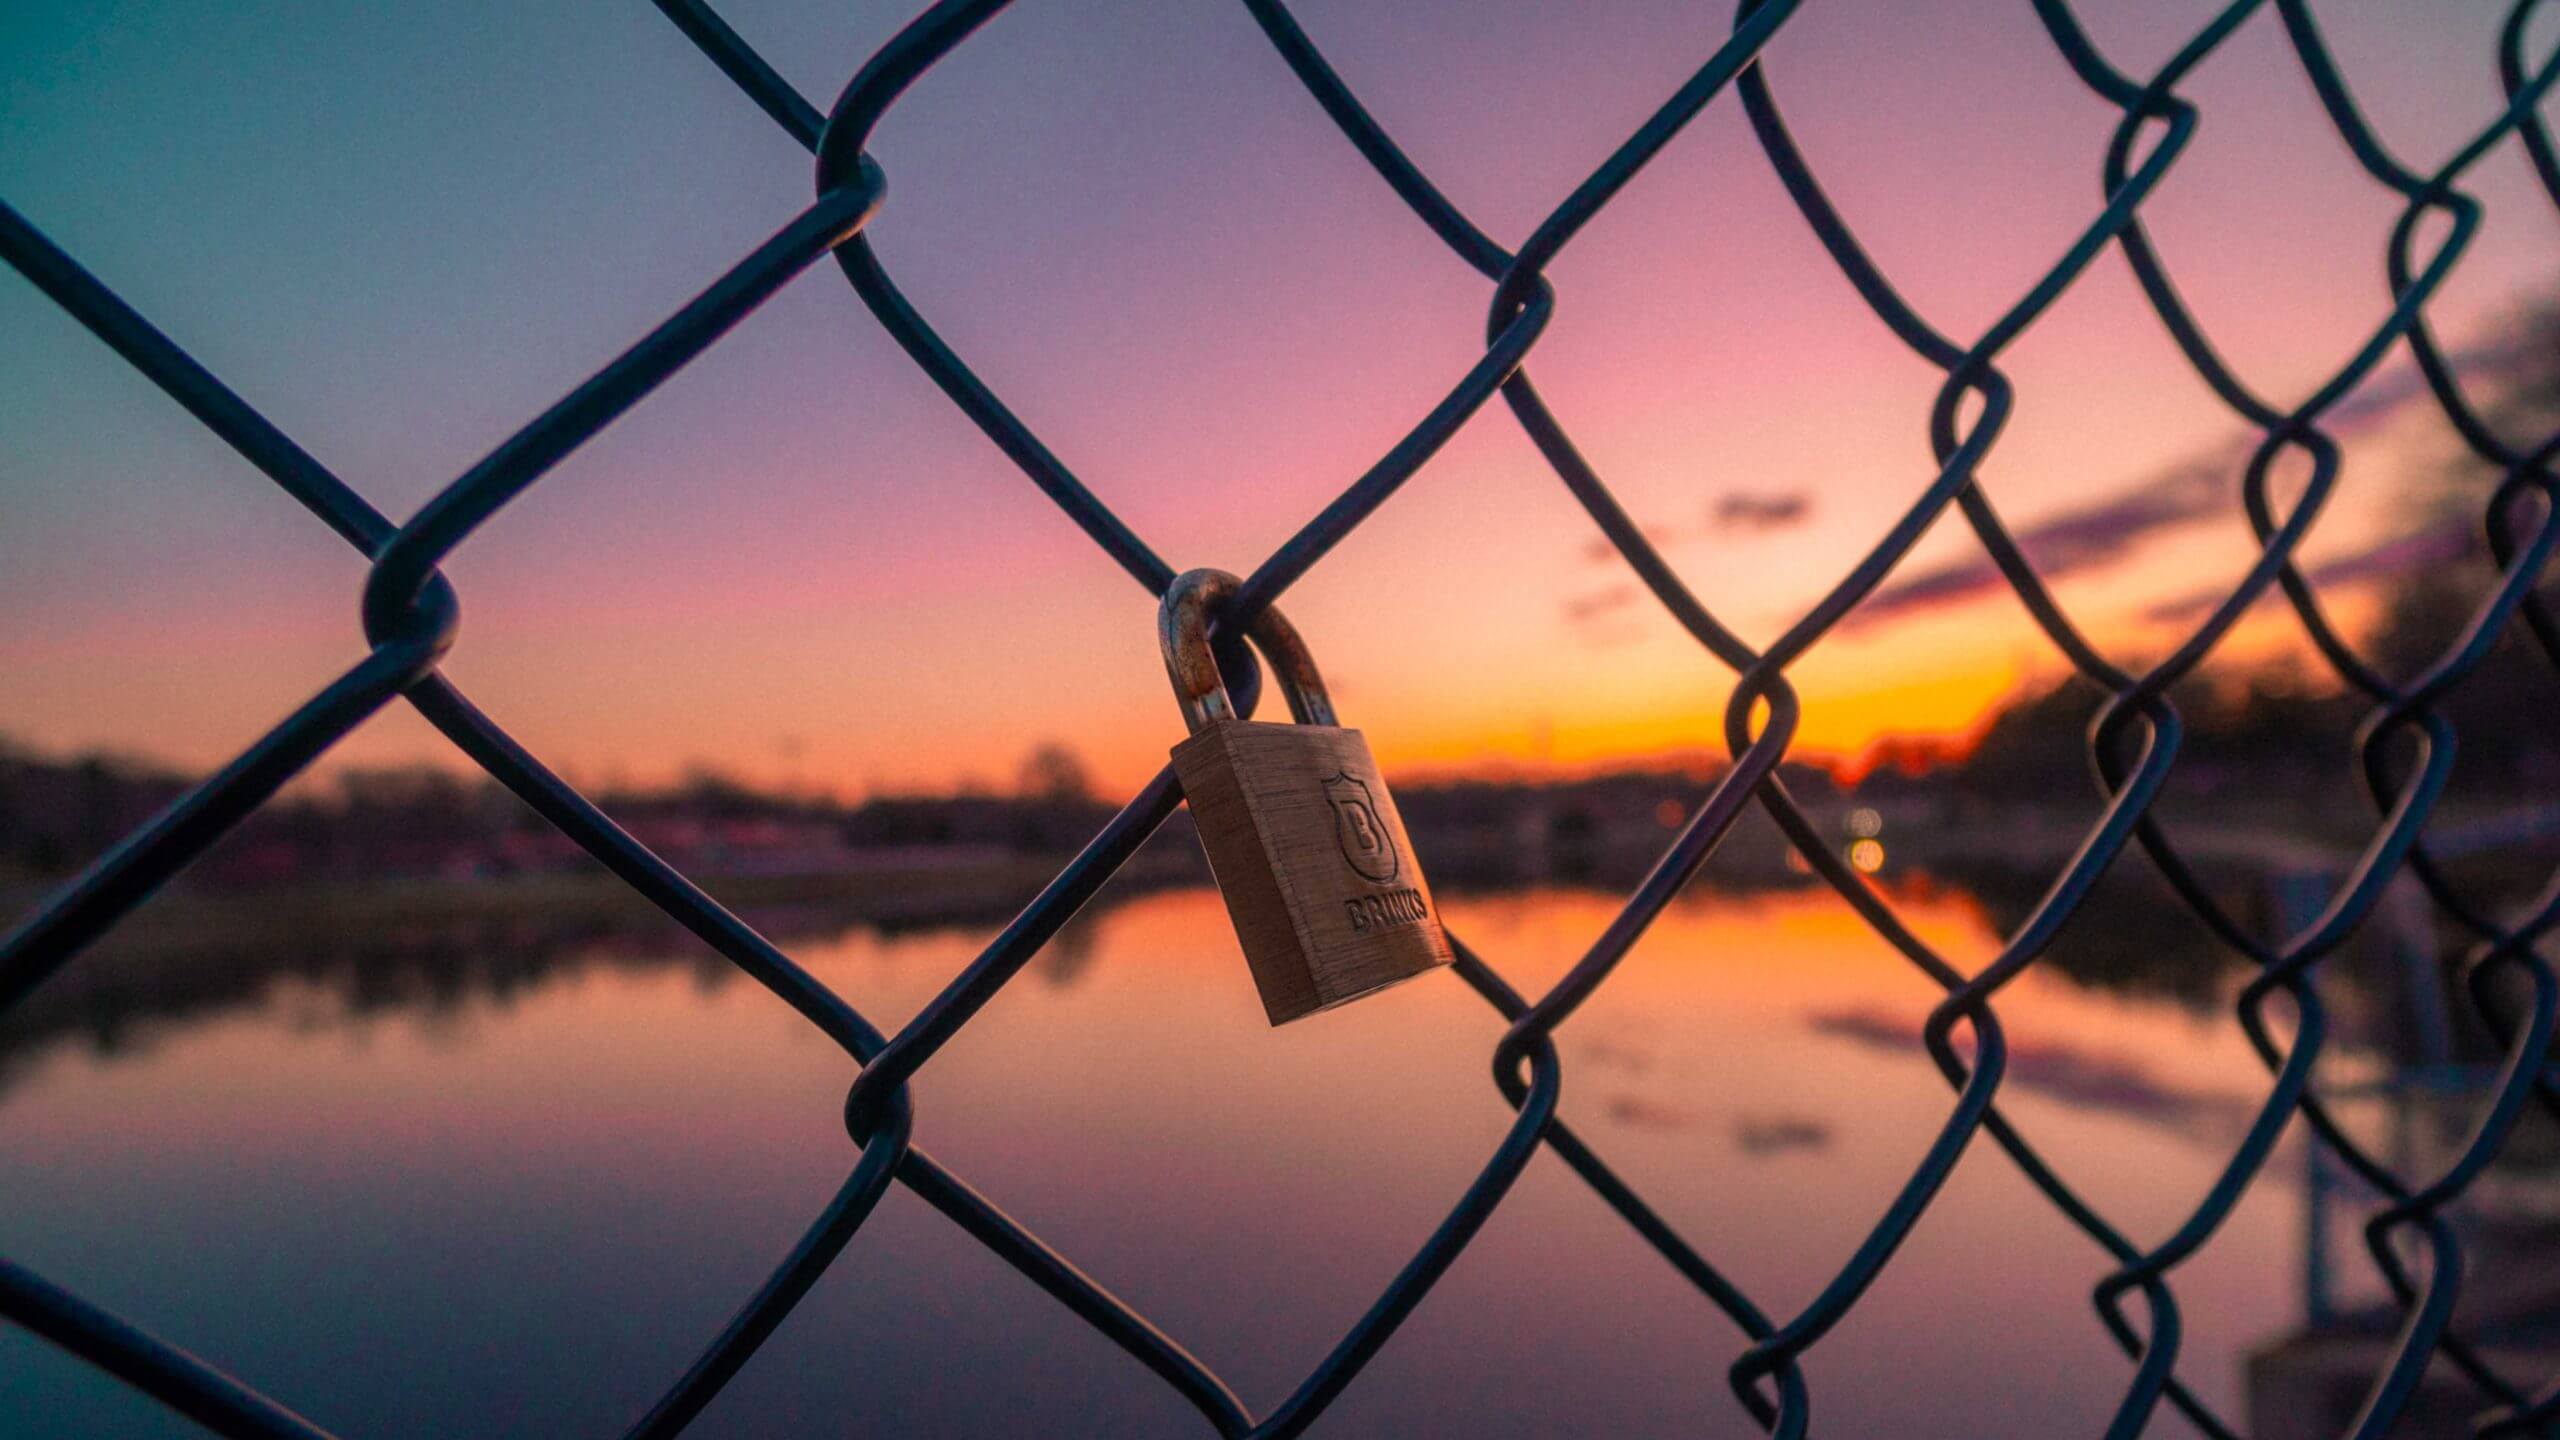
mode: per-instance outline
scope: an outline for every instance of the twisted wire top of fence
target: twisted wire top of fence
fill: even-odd
[[[438,668],[457,636],[457,597],[437,567],[512,500],[802,272],[831,256],[879,324],[1031,481],[1144,589],[1161,593],[1178,570],[1089,491],[903,295],[871,246],[885,181],[865,142],[907,88],[968,40],[1005,0],[941,0],[895,34],[822,111],[701,0],[656,0],[669,21],[817,162],[810,206],[623,353],[395,524],[13,211],[0,204],[0,256],[372,562],[361,600],[367,653],[230,763],[104,856],[0,940],[0,1010],[23,999],[368,717],[398,698],[624,881],[790,1005],[862,1065],[843,1108],[855,1155],[842,1186],[764,1283],[627,1433],[675,1435],[730,1382],[861,1228],[888,1185],[902,1183],[1176,1391],[1222,1436],[1301,1434],[1350,1386],[1461,1253],[1541,1146],[1563,1160],[1736,1329],[1733,1396],[1772,1435],[1806,1434],[1813,1394],[1801,1362],[1874,1283],[1970,1144],[1985,1133],[2114,1266],[2095,1303],[2128,1361],[2109,1436],[2135,1435],[2165,1402],[2213,1437],[2236,1433],[2181,1380],[2177,1269],[2212,1239],[2297,1113],[2326,1148],[2387,1199],[2366,1238],[2405,1317],[2350,1434],[2386,1434],[2439,1354],[2480,1391],[2483,1435],[2554,1433],[2560,1387],[2502,1372],[2451,1323],[2463,1256],[2446,1213],[2498,1153],[2528,1102],[2560,1112],[2548,1058],[2560,983],[2537,948],[2560,920],[2560,878],[2514,914],[2464,890],[2430,852],[2424,829],[2449,776],[2457,735],[2436,706],[2511,632],[2560,667],[2560,620],[2537,589],[2560,535],[2559,436],[2507,435],[2490,422],[2429,328],[2428,308],[2481,225],[2464,175],[2498,146],[2520,145],[2548,199],[2560,206],[2560,156],[2537,108],[2560,75],[2560,56],[2530,57],[2525,34],[2540,0],[2517,0],[2499,32],[2500,110],[2434,171],[2410,169],[2368,127],[2304,0],[2234,0],[2147,77],[2119,70],[2062,0],[2034,0],[2034,19],[2077,81],[2119,112],[2087,223],[2029,289],[1977,335],[1949,335],[1902,296],[1834,204],[1790,134],[1761,51],[1798,11],[1796,0],[1743,0],[1727,39],[1514,247],[1488,235],[1397,145],[1279,0],[1242,1],[1303,88],[1424,227],[1491,284],[1483,349],[1399,440],[1249,573],[1217,623],[1240,635],[1497,395],[1617,554],[1696,643],[1737,677],[1724,718],[1732,762],[1587,953],[1541,996],[1523,995],[1459,938],[1457,973],[1509,1022],[1491,1060],[1515,1121],[1437,1227],[1347,1334],[1258,1416],[1209,1367],[927,1154],[907,1085],[1183,801],[1170,770],[1160,773],[907,1025],[891,1036],[638,842],[475,707]],[[1770,644],[1750,645],[1679,581],[1534,387],[1526,363],[1557,307],[1544,271],[1687,123],[1717,101],[1741,106],[1768,166],[1868,310],[1943,378],[1929,420],[1935,458],[1888,531]],[[1935,1135],[1863,1240],[1801,1311],[1770,1315],[1656,1212],[1560,1117],[1557,1035],[1752,804],[1766,810],[1806,864],[1943,992],[1924,1038],[1953,1095]],[[1932,949],[1818,834],[1779,774],[1800,718],[1788,670],[1838,626],[1953,507],[2045,637],[2108,698],[2086,737],[2103,810],[2039,900],[1991,956],[1965,963]],[[2241,476],[2258,557],[2179,644],[2138,672],[2107,659],[2056,601],[1976,480],[2012,412],[2002,354],[2109,250],[2122,254],[2161,325],[2216,397],[2258,437]],[[1998,1099],[2009,1055],[1993,1000],[2039,957],[2126,848],[2136,847],[2198,921],[2255,967],[2236,1015],[2273,1081],[2216,1181],[2162,1240],[2139,1243],[2057,1173]],[[2402,206],[2386,251],[2388,292],[2367,332],[2304,397],[2271,398],[2219,354],[2141,218],[2200,124],[2179,86],[2261,8],[2270,8],[2356,164]],[[2272,939],[2222,907],[2153,812],[2184,733],[2168,694],[2272,591],[2342,683],[2372,701],[2357,753],[2376,824],[2344,879],[2307,924]],[[2402,346],[2463,444],[2500,474],[2482,520],[2500,577],[2460,633],[2418,674],[2384,675],[2335,626],[2294,556],[2337,485],[2341,447],[2323,423]],[[2439,1173],[2405,1176],[2358,1144],[2309,1082],[2325,1033],[2317,966],[2367,920],[2387,883],[2407,874],[2474,943],[2462,973],[2507,1056],[2466,1138]],[[269,1397],[13,1263],[0,1259],[0,1313],[226,1436],[311,1437],[328,1433]],[[1252,657],[1230,645],[1238,710],[1251,714],[1261,687]],[[2273,478],[2279,463],[2308,473],[2287,504]],[[2526,1004],[2495,1003],[2520,976]]]

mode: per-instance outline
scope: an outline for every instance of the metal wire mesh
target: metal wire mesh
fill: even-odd
[[[2141,209],[2194,134],[2200,114],[2176,87],[2267,0],[2231,3],[2146,80],[2118,71],[2059,0],[2034,0],[2043,31],[2080,82],[2119,111],[2095,214],[2038,282],[1974,339],[1950,338],[1909,305],[1865,252],[1789,135],[1759,52],[1798,8],[1793,0],[1743,0],[1730,37],[1515,249],[1505,249],[1449,201],[1376,122],[1278,0],[1243,1],[1299,81],[1416,217],[1493,285],[1483,353],[1399,442],[1250,573],[1219,623],[1235,635],[1366,518],[1496,393],[1618,553],[1701,647],[1738,677],[1725,717],[1732,763],[1589,951],[1543,996],[1523,996],[1460,939],[1457,972],[1510,1022],[1493,1055],[1495,1079],[1517,1120],[1436,1229],[1364,1315],[1273,1410],[1257,1418],[1213,1371],[919,1148],[906,1085],[1182,802],[1171,770],[1159,773],[907,1027],[889,1036],[631,837],[467,700],[437,669],[456,632],[457,601],[436,566],[501,508],[803,270],[831,254],[877,320],[1025,475],[1143,587],[1160,594],[1177,573],[1098,500],[944,341],[896,286],[867,241],[884,187],[864,140],[901,94],[1006,2],[942,0],[898,32],[822,114],[701,0],[655,0],[668,19],[818,162],[814,204],[644,338],[446,487],[403,525],[386,518],[3,204],[0,255],[373,562],[362,603],[369,653],[219,772],[111,851],[0,942],[0,1010],[20,1001],[340,739],[396,697],[650,901],[792,1006],[863,1065],[844,1108],[857,1155],[841,1189],[764,1283],[628,1434],[675,1435],[732,1379],[860,1229],[888,1184],[901,1182],[1178,1392],[1223,1436],[1299,1435],[1355,1380],[1485,1222],[1539,1146],[1551,1149],[1741,1332],[1733,1394],[1772,1435],[1804,1435],[1812,1397],[1800,1363],[1873,1284],[1976,1135],[1984,1133],[2116,1264],[2094,1301],[2130,1366],[2108,1435],[2135,1435],[2166,1400],[2209,1436],[2237,1433],[2180,1380],[2181,1314],[2170,1276],[2208,1242],[2259,1173],[2293,1116],[2387,1200],[2365,1239],[2404,1316],[2350,1434],[2387,1434],[2440,1354],[2480,1392],[2483,1435],[2560,1434],[2560,1388],[2500,1372],[2450,1324],[2464,1257],[2447,1212],[2497,1155],[2529,1101],[2560,1112],[2547,1064],[2560,983],[2536,947],[2560,920],[2560,876],[2513,919],[2456,885],[2422,834],[2452,768],[2455,732],[2435,707],[2512,630],[2560,667],[2560,623],[2536,589],[2560,536],[2559,435],[2517,441],[2489,425],[2428,329],[2427,308],[2481,223],[2482,205],[2456,185],[2495,146],[2520,143],[2543,190],[2560,205],[2560,155],[2535,108],[2560,75],[2560,54],[2528,66],[2524,32],[2540,0],[2515,3],[2499,36],[2504,110],[2431,174],[2404,167],[2364,122],[2304,0],[2273,0],[2293,52],[2360,167],[2404,204],[2387,250],[2390,303],[2361,344],[2306,399],[2268,400],[2220,358],[2145,231]],[[1888,533],[1773,643],[1754,650],[1683,586],[1583,457],[1522,367],[1555,307],[1543,270],[1681,128],[1730,88],[1795,206],[1875,317],[1944,376],[1930,421],[1937,466]],[[1660,1217],[1559,1117],[1556,1036],[1752,803],[1764,807],[1811,869],[1944,992],[1923,1033],[1954,1099],[1922,1159],[1829,1282],[1798,1314],[1774,1319]],[[2108,699],[2087,736],[2104,810],[2042,897],[1989,959],[1968,969],[1929,947],[1824,842],[1777,773],[1799,719],[1787,671],[1873,590],[1950,505],[1958,510],[2038,627]],[[2213,392],[2260,437],[2242,476],[2258,558],[2180,645],[2139,674],[2104,659],[2052,597],[1976,481],[2013,404],[1998,358],[2110,247],[2123,253],[2161,324]],[[2008,1052],[1992,999],[2039,957],[2130,843],[2215,937],[2256,966],[2236,1010],[2274,1081],[2216,1181],[2163,1242],[2139,1244],[2061,1178],[1997,1101]],[[2340,679],[2373,703],[2356,743],[2376,825],[2342,882],[2306,926],[2271,941],[2215,900],[2152,811],[2183,738],[2168,692],[2272,589]],[[2483,523],[2502,577],[2457,637],[2417,675],[2383,676],[2335,628],[2293,557],[2338,479],[2341,451],[2320,423],[2403,344],[2462,443],[2501,473]],[[2475,944],[2463,963],[2473,1000],[2508,1050],[2468,1135],[2438,1174],[2405,1176],[2362,1147],[2309,1083],[2326,1025],[2314,975],[2405,872]],[[327,1433],[244,1384],[3,1259],[0,1313],[224,1435],[313,1437]],[[2292,455],[2310,468],[2289,508],[2270,477]],[[1252,659],[1231,646],[1242,712],[1259,691]],[[2515,976],[2531,994],[2520,1016],[2490,996]],[[2417,232],[2438,217],[2445,237],[2421,257]]]

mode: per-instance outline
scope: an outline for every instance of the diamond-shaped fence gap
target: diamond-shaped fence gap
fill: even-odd
[[[1128,7],[1101,19],[1123,38],[1108,76],[1053,65],[1058,27],[1084,24],[1074,15],[1007,14],[954,66],[976,76],[1004,73],[1017,100],[989,116],[977,89],[928,75],[883,125],[881,154],[919,153],[908,126],[926,130],[915,180],[892,179],[917,223],[876,241],[880,261],[928,323],[1058,457],[1151,544],[1244,569],[1344,487],[1440,398],[1482,351],[1482,283],[1431,261],[1428,236],[1409,236],[1364,173],[1334,163],[1340,146],[1318,123],[1275,134],[1273,120],[1305,109],[1286,72],[1250,50],[1259,39],[1231,18],[1204,11],[1171,24]],[[1406,266],[1347,265],[1339,249],[1301,243],[1311,217],[1354,217]],[[1005,295],[1001,325],[955,296]],[[1182,499],[1207,485],[1229,502],[1208,513]],[[1189,118],[1170,130],[1160,122],[1167,106]],[[1098,343],[1116,353],[1109,365],[1092,361]]]
[[[1503,247],[1514,248],[1576,186],[1730,35],[1731,15],[1675,6],[1615,6],[1605,13],[1569,15],[1521,0],[1504,0],[1482,12],[1414,10],[1330,3],[1288,7],[1291,14],[1383,128],[1462,211]],[[1701,162],[1698,148],[1677,146],[1685,159],[1650,170],[1639,184],[1688,189],[1697,177],[1673,173]],[[1487,146],[1484,138],[1528,127],[1560,137],[1551,147]],[[1325,124],[1335,149],[1356,165],[1354,152]],[[1415,237],[1432,235],[1408,214],[1397,217]],[[1303,93],[1296,102],[1315,124],[1325,122]],[[1373,175],[1366,182],[1382,202],[1389,194]],[[1272,76],[1295,89],[1286,69],[1273,65]],[[1790,42],[1783,33],[1773,43],[1780,54]]]
[[[698,437],[738,425],[703,397],[745,383],[773,402],[845,413],[841,378],[821,366],[793,363],[845,317],[812,314],[787,293],[776,300],[773,334],[752,325],[704,358],[701,378],[683,376],[561,466],[453,559],[471,637],[453,672],[538,755],[577,754],[586,779],[620,790],[664,788],[694,768],[800,794],[913,788],[927,779],[903,760],[930,741],[965,755],[981,784],[1000,787],[1035,743],[1063,734],[1093,734],[1096,693],[1069,683],[1092,666],[1140,679],[1161,669],[1130,590],[970,433],[865,450],[865,418],[848,412],[836,448],[762,443],[750,425],[736,430],[728,458],[710,470],[668,458]],[[1020,595],[1021,624],[992,632],[965,622],[963,599]],[[1003,706],[948,684],[954,655],[1017,688]],[[884,582],[917,597],[920,613],[864,612],[848,598]],[[1145,773],[1161,762],[1161,745],[1108,756],[1113,774]],[[627,757],[673,750],[674,768],[635,769]]]
[[[2095,174],[2119,115],[2074,102],[2076,82],[2035,26],[2009,23],[2016,17],[1959,4],[1933,3],[1880,12],[1810,10],[1792,23],[1764,67],[1797,146],[1872,260],[1930,323],[1962,345],[1987,330],[2077,238],[2106,198]],[[1945,46],[1944,63],[1925,72],[1895,63],[1893,56],[1913,45]],[[2024,105],[2070,121],[2023,126],[1992,119]],[[1780,210],[1774,218],[1800,229],[1802,223]]]
[[[1430,976],[1330,1018],[1340,1023],[1292,1030],[1249,1072],[1222,1062],[1266,1027],[1216,896],[1189,890],[1132,898],[1092,918],[1098,934],[1061,933],[1007,988],[1041,990],[1036,1008],[1002,992],[913,1082],[945,1130],[936,1152],[1208,1363],[1249,1399],[1267,1405],[1314,1365],[1439,1220],[1514,1118],[1482,1081],[1482,1048],[1499,1030],[1498,1020],[1449,976]],[[1072,969],[1075,946],[1114,956],[1113,962]]]
[[[2282,407],[2297,403],[2351,355],[2390,304],[2380,260],[2405,203],[2361,171],[2318,106],[2273,14],[2255,15],[2179,84],[2205,116],[2178,167],[2143,208],[2143,227],[2190,311],[2228,365],[2260,394]],[[2370,311],[2321,303],[2341,293],[2372,297]],[[2087,166],[2093,191],[2104,147],[2093,147]],[[2270,169],[2264,157],[2280,148],[2287,163]],[[2308,212],[2325,217],[2318,227],[2300,224]]]

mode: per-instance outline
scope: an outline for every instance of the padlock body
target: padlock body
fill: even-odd
[[[1272,1025],[1277,1025],[1344,1002],[1449,962],[1453,953],[1396,809],[1360,731],[1334,727],[1221,720],[1193,734],[1172,751],[1174,766]]]

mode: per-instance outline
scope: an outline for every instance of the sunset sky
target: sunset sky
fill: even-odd
[[[807,205],[810,161],[647,4],[354,6],[315,0],[64,0],[0,13],[0,195],[381,508],[400,518]],[[1154,642],[1153,603],[972,428],[822,264],[501,514],[448,562],[465,617],[448,672],[496,719],[573,779],[651,782],[698,765],[842,793],[1003,782],[1034,743],[1067,740],[1115,790],[1139,782],[1181,732]],[[1235,4],[1024,0],[918,82],[872,143],[890,188],[870,235],[912,300],[1071,467],[1169,562],[1246,571],[1391,446],[1480,354],[1488,289],[1373,176]],[[1710,606],[1752,638],[1777,634],[1932,478],[1926,421],[1939,378],[1867,313],[1792,209],[1729,94],[1716,101],[1551,268],[1560,308],[1527,367],[1586,453]],[[0,736],[53,752],[105,747],[196,768],[226,759],[359,657],[362,559],[11,272],[0,271]],[[1386,765],[1407,774],[1592,763],[1717,748],[1729,675],[1641,593],[1497,402],[1281,602]],[[1969,339],[2035,280],[2096,212],[2113,110],[2078,83],[2023,3],[1808,3],[1766,52],[1772,84],[1813,164],[1886,273],[1941,330]],[[2241,429],[2189,370],[2111,254],[2006,355],[2019,405],[1982,474],[2073,610],[2125,657],[2160,649],[2182,601],[2237,577],[2253,550],[2236,495]],[[1413,157],[1496,238],[1513,244],[1718,44],[1731,11],[1692,3],[1387,5],[1304,0],[1305,27]],[[2202,125],[2144,215],[2190,306],[2261,393],[2298,399],[2350,354],[2388,308],[2382,254],[2399,201],[2354,166],[2267,10],[2182,85]],[[1799,666],[1805,750],[1851,755],[1884,733],[1957,734],[2013,685],[2058,666],[2012,601],[1965,578],[1980,550],[1951,518],[1863,615]],[[2366,112],[2406,163],[2429,169],[2497,111],[2494,35],[2504,7],[2356,0],[2320,9]],[[2447,345],[2488,355],[2551,286],[2560,221],[2511,142],[2470,172],[2488,221],[2432,312]],[[2395,362],[2340,424],[2346,478],[2306,557],[2344,564],[2395,533],[2411,486],[2453,453]],[[730,0],[725,16],[822,106],[915,5]],[[2083,6],[2117,67],[2145,74],[2219,8],[2197,0]],[[461,762],[423,721],[395,706],[328,763]]]

